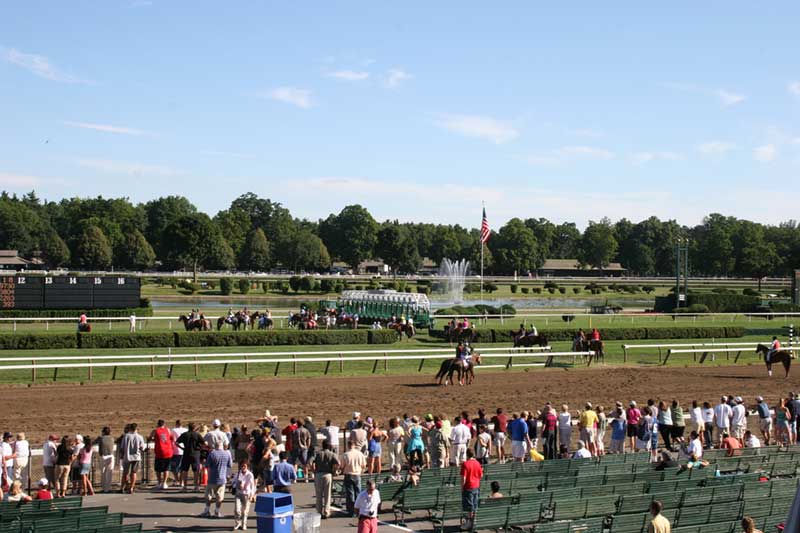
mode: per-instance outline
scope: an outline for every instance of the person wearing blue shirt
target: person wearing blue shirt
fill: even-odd
[[[205,517],[209,516],[211,502],[215,502],[215,511],[214,516],[218,518],[222,518],[221,505],[224,499],[225,489],[229,472],[232,467],[232,458],[230,452],[224,449],[222,442],[219,442],[216,448],[209,453],[205,462],[205,466],[208,471],[208,480],[205,492],[205,497],[206,501],[204,510],[200,516]]]
[[[765,445],[769,445],[772,431],[772,419],[769,406],[762,396],[758,396],[756,399],[757,403],[757,410],[760,421],[760,430],[761,430]]]
[[[285,451],[281,451],[279,455],[279,462],[273,468],[272,474],[274,489],[276,492],[291,493],[291,486],[296,480],[296,473],[294,467],[287,462],[288,455]]]
[[[510,433],[512,444],[512,455],[517,462],[523,462],[528,452],[530,445],[530,439],[528,433],[527,417],[528,413],[523,411],[520,417],[514,413],[513,419],[508,426],[508,432]]]
[[[624,442],[626,435],[627,424],[623,413],[618,409],[610,423],[612,429],[611,440],[610,453],[624,453]]]

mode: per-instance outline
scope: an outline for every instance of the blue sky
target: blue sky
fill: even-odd
[[[137,202],[168,194],[183,194],[212,214],[247,190],[283,203],[296,215],[316,219],[356,201],[368,207],[378,219],[420,220],[479,225],[481,199],[494,227],[514,216],[585,222],[603,217],[639,219],[654,215],[692,225],[712,211],[773,223],[795,217],[787,192],[797,193],[800,164],[800,38],[797,31],[800,3],[671,2],[656,6],[639,2],[573,3],[507,2],[499,8],[476,2],[248,2],[228,3],[170,0],[44,1],[4,2],[0,9],[0,189],[21,193],[35,188],[47,200],[70,196],[126,196]]]

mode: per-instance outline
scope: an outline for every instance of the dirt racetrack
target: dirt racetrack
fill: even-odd
[[[473,413],[481,406],[490,411],[503,406],[507,411],[539,408],[548,400],[557,404],[569,403],[571,410],[580,407],[587,400],[607,406],[615,400],[678,399],[685,403],[695,399],[715,402],[721,393],[740,395],[752,406],[755,395],[762,394],[772,404],[780,394],[800,389],[800,374],[786,379],[779,377],[768,378],[763,365],[718,367],[619,367],[479,373],[476,384],[465,387],[436,387],[428,375],[397,375],[364,377],[268,378],[245,381],[164,382],[139,384],[121,383],[8,386],[0,388],[3,399],[0,415],[3,430],[26,431],[31,441],[39,444],[48,433],[87,433],[95,437],[103,425],[110,425],[116,434],[126,422],[138,422],[145,432],[152,428],[158,418],[209,423],[215,417],[232,423],[249,425],[268,408],[283,421],[290,416],[311,415],[319,425],[328,417],[342,426],[354,409],[384,421],[388,416],[404,414],[443,413],[452,416],[464,408]]]

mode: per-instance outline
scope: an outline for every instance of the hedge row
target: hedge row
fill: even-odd
[[[361,330],[309,331],[285,330],[225,332],[185,332],[143,333],[129,334],[125,333],[33,334],[24,333],[0,334],[0,350],[51,349],[121,349],[171,347],[255,346],[300,345],[388,344],[394,343],[398,339],[397,332],[390,330]]]
[[[648,328],[644,327],[634,328],[602,328],[601,333],[603,340],[681,339],[734,338],[745,336],[745,327],[718,326],[716,327],[670,327]],[[476,343],[511,342],[511,329],[478,328],[476,332]],[[559,329],[555,330],[539,329],[539,333],[545,336],[550,342],[563,341],[572,341],[576,330]],[[443,330],[431,331],[431,335],[440,338],[445,338]]]
[[[153,315],[153,309],[149,306],[144,307],[107,309],[60,309],[56,310],[52,309],[42,310],[0,310],[0,318],[73,318],[77,321],[79,316],[85,312],[92,318],[106,318],[129,317],[132,313],[139,317],[147,317]]]
[[[760,298],[756,296],[737,294],[703,293],[693,293],[690,291],[687,297],[687,306],[703,306],[707,307],[708,312],[719,313],[756,312],[760,305]],[[654,307],[655,311],[670,313],[675,307],[675,299],[674,295],[656,297]]]

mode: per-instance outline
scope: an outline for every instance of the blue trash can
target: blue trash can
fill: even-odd
[[[255,504],[255,511],[257,518],[257,529],[259,533],[292,533],[293,525],[293,498],[291,494],[277,493],[264,493],[258,494]]]

